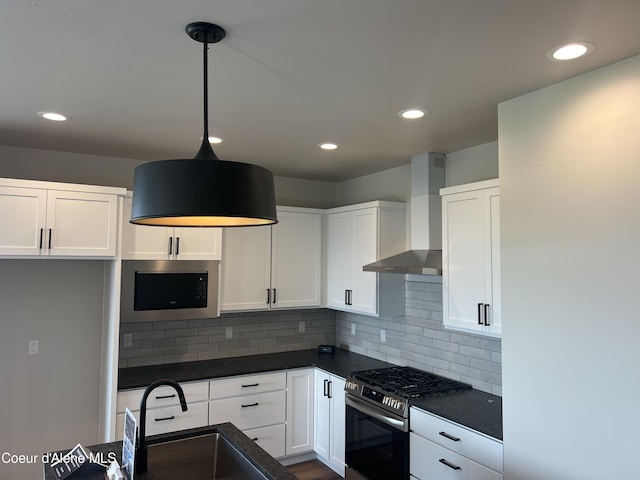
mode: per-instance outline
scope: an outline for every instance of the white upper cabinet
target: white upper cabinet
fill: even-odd
[[[221,309],[225,311],[256,310],[320,306],[321,299],[321,213],[313,209],[286,207],[278,207],[278,217],[279,223],[273,226],[253,227],[233,227],[224,229],[222,273],[223,280],[221,290],[222,302]]]
[[[131,217],[132,197],[125,197],[122,225],[122,259],[153,260],[157,259],[164,260],[221,260],[221,229],[212,227],[191,228],[148,226],[136,225],[129,222]]]
[[[379,274],[374,272],[363,272],[363,266],[385,257],[400,253],[406,249],[406,207],[405,203],[387,202],[368,202],[368,203],[330,209],[327,213],[327,305],[331,308],[375,315],[380,314],[379,307],[383,302],[380,301]],[[394,276],[388,280],[399,280],[396,282],[386,281],[404,286],[403,275],[385,274]],[[395,303],[390,296],[384,304],[392,309]],[[403,309],[395,314],[403,314]]]
[[[442,189],[443,253],[443,317],[445,327],[496,336],[501,335],[500,284],[500,265],[499,192],[498,179]]]
[[[21,256],[76,257],[114,257],[116,253],[118,218],[118,193],[124,194],[125,190],[115,188],[16,180],[12,179],[0,179],[0,219],[2,226],[0,233],[0,255]]]

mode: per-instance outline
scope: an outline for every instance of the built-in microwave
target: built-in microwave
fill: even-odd
[[[122,264],[121,287],[121,301],[120,316],[121,322],[135,322],[214,318],[219,316],[218,290],[220,266],[220,261],[178,260],[124,260]]]

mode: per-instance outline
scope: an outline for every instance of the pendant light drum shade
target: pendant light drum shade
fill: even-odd
[[[163,160],[145,163],[135,168],[131,223],[143,225],[173,227],[219,227],[267,225],[277,223],[273,174],[265,168],[251,164],[221,160],[216,156],[208,141],[208,71],[207,52],[208,44],[220,42],[227,34],[221,26],[204,22],[195,22],[186,26],[185,30],[192,39],[203,44],[203,87],[204,107],[202,144],[194,159]]]
[[[277,222],[273,176],[270,171],[257,165],[223,160],[180,159],[149,162],[136,167],[134,175],[134,192],[131,223],[147,225],[166,226],[241,226],[273,224]]]

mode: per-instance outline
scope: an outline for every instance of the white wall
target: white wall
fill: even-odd
[[[498,141],[472,147],[447,154],[446,165],[446,175],[445,182],[446,186],[452,186],[491,179],[498,178],[499,174],[498,149]]]
[[[89,446],[98,442],[99,394],[103,300],[104,261],[83,260],[0,260],[0,453],[39,455],[47,451],[71,448],[79,442]],[[23,465],[0,462],[0,479],[31,480],[42,477],[42,463]],[[39,355],[27,355],[28,340],[39,340]]]
[[[336,184],[336,204],[341,206],[376,200],[397,201],[408,202],[410,198],[411,178],[411,169],[409,164],[402,166],[340,182]],[[411,160],[407,158],[407,163]]]
[[[640,379],[640,321],[637,290],[640,267],[640,84],[640,57],[636,57],[503,103],[499,106],[503,343],[503,376],[505,479],[514,480],[564,479],[590,480],[639,478]]]

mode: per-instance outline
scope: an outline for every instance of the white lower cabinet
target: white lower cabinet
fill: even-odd
[[[317,368],[315,372],[314,415],[315,421],[314,450],[317,454],[319,459],[344,478],[345,472],[345,421],[346,413],[344,389],[345,385],[345,379],[328,373]]]
[[[162,386],[153,390],[147,399],[146,434],[151,435],[171,432],[208,425],[208,409],[209,381],[180,384],[183,389],[188,406],[188,410],[183,413],[180,407],[177,393],[172,387]],[[124,431],[124,416],[125,408],[129,408],[139,422],[140,418],[140,402],[145,389],[122,390],[117,394],[116,440],[122,440]]]
[[[275,458],[284,456],[285,452],[286,392],[286,371],[262,374],[237,376],[211,380],[209,384],[209,425],[227,422],[231,422]]]
[[[286,435],[286,455],[290,455],[313,452],[314,430],[314,368],[299,369],[287,371],[287,412]]]
[[[420,480],[503,480],[503,448],[501,442],[457,424],[412,407],[410,411],[410,472],[413,478]]]

